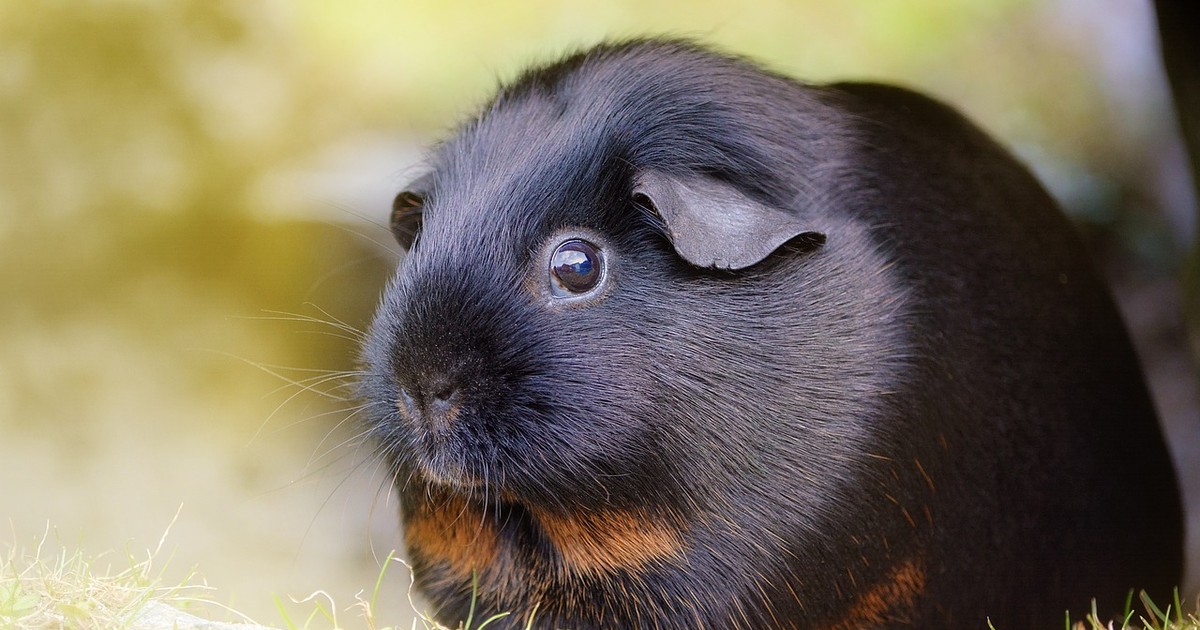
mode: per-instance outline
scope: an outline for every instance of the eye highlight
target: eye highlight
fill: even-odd
[[[603,259],[601,250],[594,245],[582,239],[570,239],[557,246],[550,257],[549,266],[551,293],[558,297],[577,296],[591,291],[598,285],[603,273]]]

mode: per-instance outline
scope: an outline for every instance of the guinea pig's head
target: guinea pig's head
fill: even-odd
[[[827,107],[794,85],[738,62],[680,45],[627,44],[597,50],[527,74],[501,92],[481,114],[431,153],[425,173],[396,198],[390,226],[406,254],[384,295],[365,350],[370,427],[396,477],[418,570],[440,571],[440,581],[479,579],[484,598],[496,563],[558,575],[612,573],[700,560],[705,540],[734,535],[749,548],[765,546],[727,516],[737,502],[739,515],[796,508],[800,516],[777,519],[780,537],[819,528],[864,449],[863,409],[883,383],[879,358],[869,353],[892,306],[882,297],[883,264],[854,223],[835,217],[823,173],[838,154],[832,140],[799,141],[837,136]],[[442,534],[421,523],[439,513]],[[788,99],[793,111],[774,111],[779,99]],[[470,532],[447,534],[459,520]]]

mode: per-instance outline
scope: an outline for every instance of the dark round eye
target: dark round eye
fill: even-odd
[[[550,269],[552,291],[560,297],[587,292],[594,288],[601,278],[602,266],[601,252],[592,244],[577,238],[561,243],[554,251],[550,260]]]
[[[405,191],[398,194],[394,201],[389,223],[390,230],[397,241],[404,249],[409,250],[421,226],[422,212],[424,199],[416,193],[409,191]]]

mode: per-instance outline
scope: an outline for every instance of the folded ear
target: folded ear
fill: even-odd
[[[673,245],[678,254],[697,267],[730,270],[742,269],[758,263],[785,243],[802,236],[812,246],[821,246],[826,236],[790,212],[755,201],[727,183],[709,177],[668,175],[654,171],[648,171],[640,174],[636,180],[633,192],[635,201],[652,206],[665,222]]]

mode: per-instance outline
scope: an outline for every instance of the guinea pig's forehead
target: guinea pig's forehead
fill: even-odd
[[[596,228],[595,222],[583,210],[580,204],[570,203],[561,181],[539,188],[540,184],[530,181],[540,179],[537,174],[519,173],[507,178],[495,178],[477,185],[457,187],[452,193],[439,197],[426,218],[423,237],[427,246],[450,247],[461,255],[471,252],[477,255],[508,258],[515,262],[525,257],[554,231],[569,226]]]
[[[518,137],[488,135],[457,149],[456,154],[439,169],[435,203],[427,216],[431,221],[451,224],[456,227],[498,232],[515,230],[528,234],[548,226],[595,223],[599,218],[594,215],[595,199],[605,193],[603,148],[599,140],[589,139],[584,142],[573,142],[553,124]]]

